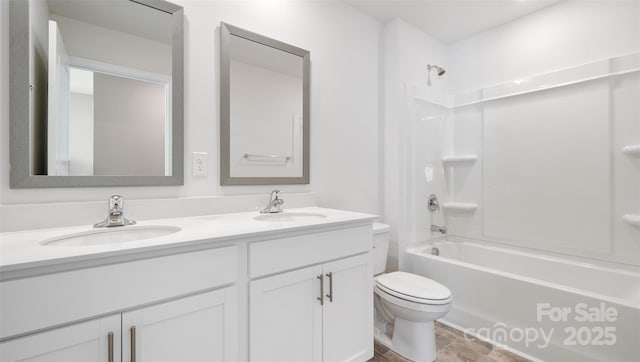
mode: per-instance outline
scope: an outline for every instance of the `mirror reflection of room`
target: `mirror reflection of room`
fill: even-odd
[[[302,157],[303,119],[303,57],[231,34],[230,81],[230,118],[230,173],[232,177],[301,177],[303,161]]]
[[[31,30],[34,41],[34,82],[40,96],[34,95],[31,106],[41,111],[32,112],[32,173],[37,175],[64,176],[171,176],[171,79],[172,29],[171,15],[130,1],[88,2],[69,0],[40,0],[32,3],[33,21]],[[47,89],[46,96],[42,94],[41,88]]]

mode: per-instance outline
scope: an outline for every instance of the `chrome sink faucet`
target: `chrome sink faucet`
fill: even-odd
[[[124,198],[119,195],[113,195],[108,198],[108,213],[106,218],[101,222],[94,224],[94,228],[113,227],[131,225],[137,224],[134,220],[130,220],[124,217]]]
[[[273,190],[270,195],[270,200],[266,207],[259,212],[262,213],[279,213],[284,211],[281,207],[284,202],[284,200],[279,198],[279,195],[280,191],[278,190]]]

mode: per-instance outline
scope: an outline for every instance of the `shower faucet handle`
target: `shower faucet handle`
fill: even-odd
[[[440,209],[440,204],[436,195],[434,194],[430,194],[428,197],[428,207],[429,211],[433,212],[441,210]]]

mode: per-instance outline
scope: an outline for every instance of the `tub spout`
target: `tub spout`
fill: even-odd
[[[434,232],[440,232],[441,234],[445,234],[447,233],[447,229],[446,225],[438,226],[440,225],[431,225],[431,231]]]

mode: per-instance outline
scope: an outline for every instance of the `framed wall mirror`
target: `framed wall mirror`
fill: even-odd
[[[98,1],[60,0],[11,0],[10,5],[10,137],[11,188],[114,186],[183,185],[183,7],[161,0],[120,0]]]
[[[220,113],[220,145],[221,185],[309,184],[310,86],[310,53],[306,50],[221,22],[220,31],[221,40],[220,53],[220,92],[221,98]]]

